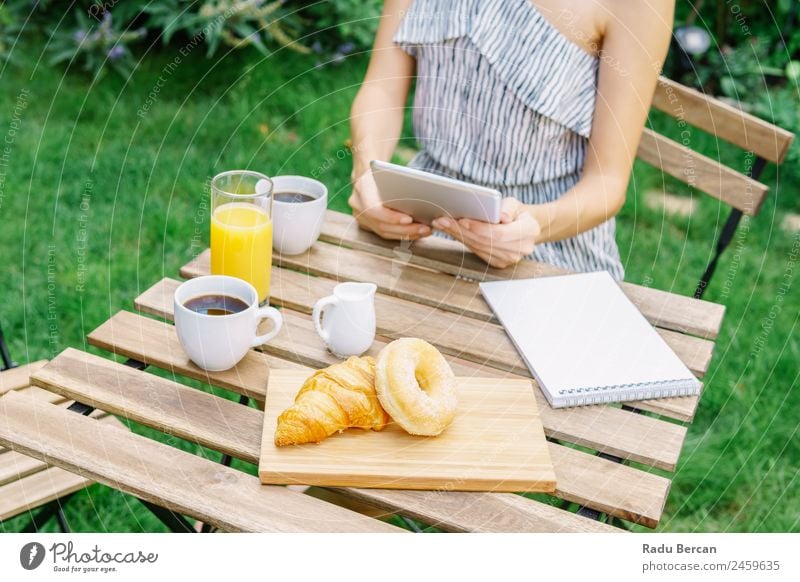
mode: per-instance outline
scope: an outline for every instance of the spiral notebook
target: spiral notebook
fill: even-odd
[[[480,283],[481,292],[510,337],[553,408],[699,394],[702,385],[627,297],[607,271],[542,278]]]

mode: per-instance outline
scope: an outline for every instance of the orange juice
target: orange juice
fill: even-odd
[[[211,273],[233,276],[246,280],[256,288],[260,302],[264,302],[269,294],[272,259],[272,238],[273,230],[271,218],[265,210],[253,204],[232,202],[217,207],[211,217]]]

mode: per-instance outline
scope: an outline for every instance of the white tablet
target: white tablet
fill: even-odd
[[[373,159],[370,164],[380,197],[385,206],[408,214],[421,223],[430,224],[435,218],[446,216],[456,219],[469,218],[495,224],[500,222],[501,194],[497,190],[411,168]]]

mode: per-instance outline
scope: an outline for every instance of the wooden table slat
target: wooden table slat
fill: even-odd
[[[88,334],[89,343],[113,353],[138,360],[151,365],[245,395],[263,402],[267,384],[270,366],[287,367],[301,367],[291,363],[252,349],[236,367],[222,372],[210,372],[197,367],[188,357],[182,348],[172,325],[166,325],[151,319],[143,318],[131,312],[121,311]]]
[[[548,264],[525,260],[512,267],[502,270],[489,267],[481,259],[469,252],[459,243],[438,237],[428,237],[409,245],[382,239],[373,234],[360,229],[352,216],[328,210],[322,227],[321,240],[336,245],[346,246],[373,254],[400,260],[405,264],[415,265],[480,281],[514,279],[564,274],[565,270]],[[725,309],[723,305],[623,281],[621,288],[651,322],[662,327],[688,333],[710,339],[716,338],[723,320]]]
[[[311,369],[307,366],[264,352],[254,352],[260,358],[251,358],[249,354],[235,367],[230,370],[221,372],[211,372],[198,368],[186,355],[181,346],[173,325],[131,312],[121,310],[90,333],[87,338],[90,344],[114,353],[139,360],[160,368],[242,394],[247,394],[262,402],[266,385],[265,379],[266,368],[297,369]],[[172,310],[166,311],[159,309],[158,316],[171,322],[173,318]],[[154,314],[146,309],[142,312]],[[141,304],[145,308],[150,304]]]
[[[27,387],[16,390],[16,392],[41,399],[52,404],[59,404],[67,402],[67,398],[61,395],[53,393],[47,390],[45,390],[36,386],[29,386]]]
[[[538,387],[535,392],[546,435],[630,460],[668,470],[675,469],[686,433],[685,427],[608,406],[600,406],[555,410],[550,407]],[[284,329],[262,349],[286,361],[316,369],[339,361],[324,348],[307,316],[284,309]],[[157,313],[167,319],[172,319],[172,303],[166,300],[153,305],[147,301],[163,296],[170,296],[178,281],[161,280],[161,291],[150,290],[136,300],[138,308]],[[515,377],[516,375],[485,367],[450,356],[446,357],[457,374],[467,376]],[[146,318],[137,321],[130,315],[125,315],[117,324],[134,328],[133,336],[145,337],[150,329],[163,335],[165,328],[155,331],[157,327],[166,325]],[[140,338],[138,349],[134,342],[125,346],[126,354],[147,349],[141,345],[146,341]],[[385,344],[385,340],[377,338],[368,354],[375,356]],[[154,344],[147,339],[146,345]]]
[[[85,477],[57,467],[51,467],[18,480],[9,483],[0,487],[0,522],[27,511],[31,511],[49,502],[84,488],[92,484],[92,480]]]
[[[5,449],[7,452],[0,457],[0,486],[2,486],[30,475],[46,469],[48,465],[39,459],[25,455],[16,451]],[[115,417],[105,414],[93,416],[96,418],[102,418],[101,422],[115,423],[119,426],[123,426]]]
[[[48,466],[39,460],[22,454],[12,450],[9,450],[0,457],[0,486],[2,486],[30,475],[46,468]]]
[[[262,486],[255,477],[124,430],[120,430],[67,410],[11,392],[0,400],[0,442],[28,455],[162,506],[228,531],[275,532],[327,532],[342,531],[379,532],[402,531],[395,527],[285,488]]]
[[[263,425],[263,416],[259,411],[152,374],[146,373],[101,357],[74,349],[68,348],[30,378],[35,384],[51,391],[161,431],[222,452],[255,464],[258,460],[258,451],[253,451],[249,440],[240,436],[260,432]]]
[[[35,386],[26,388],[17,390],[14,392],[30,397],[39,398],[41,401],[60,406],[67,407],[74,402],[68,399],[63,396]],[[0,446],[0,465],[4,462],[6,454],[14,452],[7,448]],[[89,415],[95,418],[104,418],[109,415],[102,411],[95,411]]]
[[[579,533],[623,533],[624,530],[515,494],[443,491],[413,491],[378,489],[335,489],[341,494],[391,512],[398,512],[443,530],[452,532]]]
[[[29,378],[31,374],[45,365],[48,360],[41,360],[32,363],[23,365],[0,372],[0,395],[12,390],[19,389],[30,385]]]
[[[647,400],[628,402],[624,404],[635,409],[654,413],[662,416],[671,418],[679,421],[688,423],[693,421],[699,402],[701,396],[663,398],[655,400]]]

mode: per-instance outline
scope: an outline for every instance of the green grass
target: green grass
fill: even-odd
[[[167,50],[146,57],[131,79],[108,77],[96,85],[83,76],[36,64],[42,46],[30,45],[20,52],[19,65],[0,72],[0,140],[6,137],[20,91],[29,92],[10,151],[0,200],[3,296],[0,319],[17,362],[51,358],[69,345],[87,350],[85,335],[119,309],[132,309],[132,299],[163,276],[176,277],[179,267],[207,244],[207,196],[202,185],[210,176],[225,169],[246,167],[270,174],[315,173],[331,190],[331,207],[344,210],[349,193],[348,110],[367,61],[356,55],[340,66],[315,68],[315,59],[282,52],[267,61],[251,53],[234,53],[215,63],[193,54],[165,79],[157,98],[142,117],[137,115],[173,55]],[[798,531],[800,520],[797,371],[800,354],[796,252],[800,239],[776,227],[785,211],[798,211],[797,168],[784,174],[760,216],[748,222],[722,264],[706,298],[726,304],[728,311],[696,421],[692,423],[661,526],[666,531]],[[691,220],[671,218],[644,205],[645,191],[663,186],[660,173],[637,163],[627,203],[619,219],[618,236],[629,280],[689,295],[709,255],[715,230],[725,218],[723,206],[704,198]],[[163,531],[161,524],[133,498],[98,485],[79,493],[66,509],[69,520],[78,531]],[[714,155],[715,141],[696,132],[692,145]],[[219,455],[174,438],[173,443],[216,459]],[[741,166],[742,158],[725,149],[723,159]],[[8,532],[21,527],[22,517],[2,525]],[[164,439],[159,433],[135,426],[136,432]],[[669,121],[657,119],[660,130],[673,131]],[[782,296],[780,284],[791,285]]]

